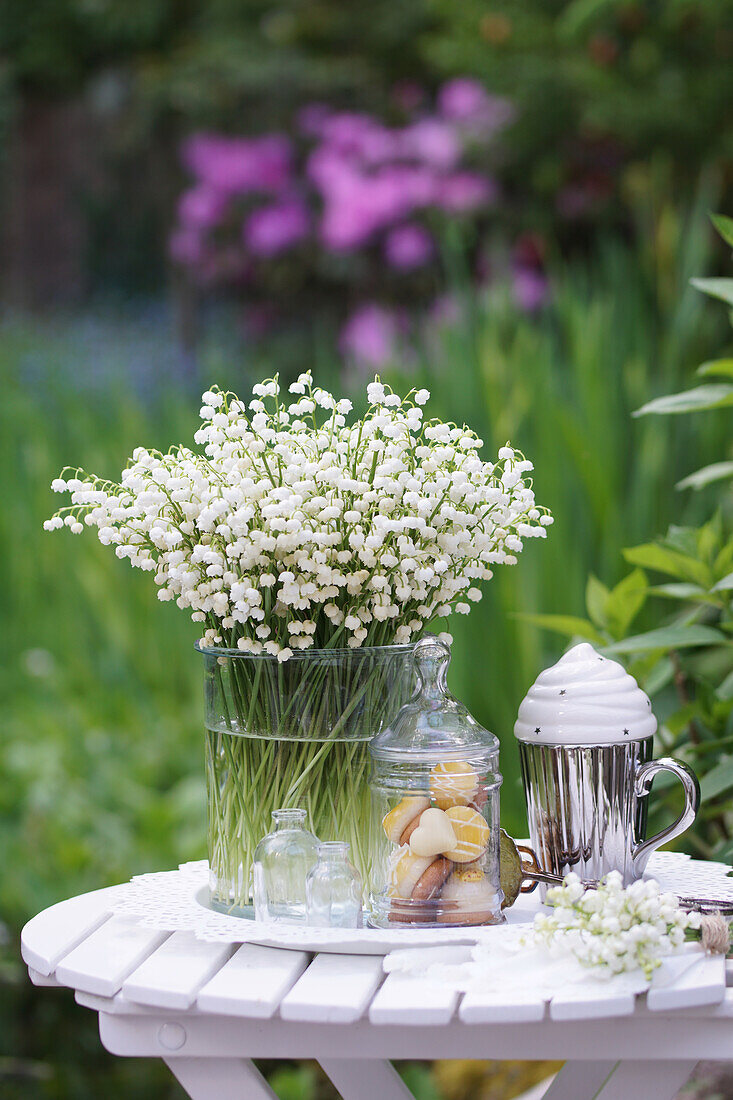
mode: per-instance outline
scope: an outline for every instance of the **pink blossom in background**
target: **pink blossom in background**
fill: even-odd
[[[401,201],[405,211],[414,208],[421,208],[434,204],[438,193],[439,177],[431,168],[420,165],[397,164],[382,169],[381,176],[383,180],[388,180],[390,184],[401,196]]]
[[[198,179],[227,194],[241,194],[253,191],[276,191],[282,189],[290,180],[292,155],[291,144],[286,137],[276,134],[250,139],[228,137],[214,134],[198,133],[184,141],[182,153],[184,163]]]
[[[343,155],[356,158],[370,164],[379,164],[396,155],[398,143],[398,132],[391,130],[380,122],[368,115],[354,112],[339,112],[326,117],[320,125],[319,135],[323,142]]]
[[[243,232],[245,244],[253,254],[263,257],[270,257],[282,253],[300,242],[309,234],[310,220],[308,209],[304,203],[298,196],[279,200],[269,205],[258,208],[251,212],[245,222]]]
[[[212,228],[220,221],[226,212],[228,205],[228,198],[219,191],[205,184],[200,184],[185,192],[181,197],[178,207],[178,217],[185,226],[207,229]]]
[[[253,138],[209,133],[194,134],[182,144],[182,157],[194,180],[179,202],[177,228],[170,241],[171,255],[204,277],[231,277],[240,282],[254,270],[254,260],[279,256],[314,232],[321,250],[342,255],[375,247],[394,271],[408,272],[429,263],[436,250],[432,236],[417,219],[426,210],[449,215],[477,213],[498,198],[498,186],[489,176],[463,167],[469,145],[488,141],[490,134],[511,115],[511,104],[491,95],[475,80],[461,77],[442,86],[435,111],[429,112],[423,89],[406,81],[394,86],[393,99],[409,119],[404,126],[390,126],[369,113],[333,109],[322,103],[307,103],[297,115],[296,132],[306,139],[307,152],[296,160],[296,147],[287,137],[276,132]],[[378,358],[379,341],[386,342],[395,317],[374,304],[353,315],[354,339]],[[236,213],[244,218],[239,238],[227,233]]]
[[[404,129],[399,136],[399,151],[402,156],[413,158],[431,166],[442,169],[452,168],[459,161],[462,151],[460,139],[454,127],[439,119],[426,117]]]
[[[515,110],[510,101],[502,97],[489,95],[481,83],[471,78],[464,77],[452,80],[443,85],[438,94],[438,110],[443,117],[458,124],[466,124],[470,130],[486,135],[507,125],[515,116]]]
[[[541,308],[549,300],[549,284],[547,278],[541,271],[530,267],[516,266],[514,269],[512,283],[513,296],[518,306],[526,312],[534,312]]]
[[[376,303],[366,303],[356,309],[347,320],[341,331],[339,342],[340,349],[345,358],[352,360],[358,365],[366,368],[373,369],[382,367],[395,359],[397,353],[401,324],[400,315]]]
[[[458,171],[445,177],[439,181],[437,192],[436,201],[443,209],[456,213],[469,212],[495,201],[499,195],[496,183],[490,178],[472,171]]]
[[[455,213],[473,210],[496,198],[496,184],[478,173],[455,170],[462,154],[462,139],[455,125],[428,115],[403,128],[389,128],[365,113],[337,112],[328,115],[312,104],[304,120],[308,128],[317,128],[319,143],[308,158],[306,174],[319,193],[323,205],[319,234],[323,247],[334,252],[350,252],[371,244],[375,238],[416,211],[436,205]],[[404,240],[397,234],[394,245],[385,241],[385,254],[392,265],[407,270],[426,262],[429,247],[423,230],[418,235],[408,233]]]
[[[376,234],[420,208],[433,204],[436,194],[436,178],[434,172],[420,165],[389,164],[372,171],[367,170],[326,144],[315,150],[308,161],[308,175],[319,191],[323,206],[320,234],[324,246],[335,251],[350,251],[361,247],[370,242]]]
[[[453,120],[460,121],[474,117],[484,110],[489,97],[483,85],[477,80],[467,77],[459,77],[445,83],[438,92],[437,103],[439,112],[445,117]]]
[[[390,266],[398,270],[411,270],[424,265],[430,260],[434,252],[433,238],[423,226],[416,224],[404,224],[395,227],[387,234],[384,244],[384,252],[385,258]]]
[[[315,148],[308,158],[306,165],[306,175],[310,181],[323,191],[338,188],[341,181],[345,187],[356,174],[354,167],[342,154],[330,146],[326,145],[320,145]]]
[[[319,150],[313,155],[311,176],[318,183],[323,203],[323,213],[320,228],[320,237],[326,247],[335,251],[348,251],[364,246],[378,232],[411,212],[415,205],[415,187],[409,187],[405,174],[388,167],[370,174],[360,171],[330,152]]]

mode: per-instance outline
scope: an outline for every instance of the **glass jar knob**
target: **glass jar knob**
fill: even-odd
[[[451,657],[450,649],[436,637],[426,637],[415,643],[413,659],[418,679],[417,690],[425,700],[442,700],[447,693],[447,672]]]

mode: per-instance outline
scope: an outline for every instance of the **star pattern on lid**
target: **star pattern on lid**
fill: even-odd
[[[623,732],[624,734],[624,735],[628,736],[630,731],[629,730],[628,728],[624,728]]]
[[[541,727],[536,727],[534,731],[536,733],[534,734],[539,734],[541,731]]]
[[[562,689],[561,691],[560,689],[559,695],[562,696],[566,695],[566,689]]]

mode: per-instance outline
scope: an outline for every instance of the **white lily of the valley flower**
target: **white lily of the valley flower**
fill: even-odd
[[[53,481],[54,492],[70,491],[72,503],[43,524],[49,531],[65,525],[78,534],[85,525],[97,527],[99,539],[137,568],[153,571],[160,600],[173,600],[206,627],[202,642],[288,659],[295,648],[400,644],[418,637],[431,620],[454,611],[466,614],[482,594],[476,583],[491,578],[494,564],[513,564],[527,537],[544,537],[553,517],[537,506],[525,474],[533,467],[508,444],[495,463],[482,461],[476,454],[482,443],[468,428],[422,419],[429,392],[421,389],[401,399],[377,378],[366,387],[370,410],[362,420],[346,423],[351,403],[314,386],[311,372],[303,372],[289,389],[298,399],[287,406],[281,402],[278,376],[255,386],[249,404],[215,388],[204,392],[200,428],[194,437],[203,454],[179,445],[166,454],[138,447],[117,484],[72,469]]]

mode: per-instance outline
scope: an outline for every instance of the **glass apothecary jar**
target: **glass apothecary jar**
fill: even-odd
[[[373,809],[378,822],[382,845],[370,905],[370,923],[382,927],[413,925],[438,927],[492,924],[502,922],[499,871],[499,746],[496,737],[477,723],[465,707],[448,692],[446,678],[451,652],[441,640],[429,635],[413,647],[418,690],[387,727],[370,744]]]

